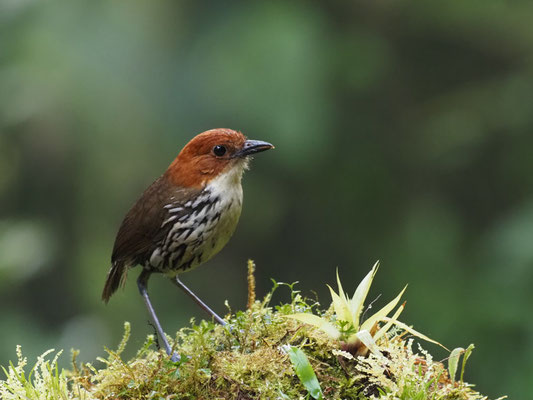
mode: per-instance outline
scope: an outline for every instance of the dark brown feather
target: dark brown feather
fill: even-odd
[[[125,280],[129,268],[139,264],[144,265],[149,259],[155,248],[164,240],[172,224],[168,224],[162,228],[162,223],[170,216],[166,205],[174,203],[176,207],[185,203],[199,193],[202,189],[177,187],[169,183],[168,179],[163,175],[147,188],[139,199],[128,212],[123,220],[116,237],[111,259],[112,265],[107,277],[102,296],[104,301],[108,301],[111,296]]]

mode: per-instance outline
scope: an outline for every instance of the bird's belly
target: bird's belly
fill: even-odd
[[[188,268],[189,270],[209,260],[221,250],[228,242],[235,230],[240,216],[241,210],[240,206],[227,208],[227,211],[221,214],[220,220],[212,222],[211,224],[207,225],[194,244],[188,247],[188,251],[185,253],[184,260],[194,260]]]
[[[217,200],[212,207],[206,207],[206,212],[194,213],[187,220],[179,221],[171,228],[164,244],[156,249],[152,254],[149,261],[149,268],[155,271],[164,273],[171,276],[190,270],[209,260],[225,246],[234,232],[240,216],[241,211],[242,197],[232,197],[225,201]]]

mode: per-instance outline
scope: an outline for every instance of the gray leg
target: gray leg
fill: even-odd
[[[211,316],[220,324],[224,326],[227,323],[212,310],[200,299],[188,288],[180,281],[177,275],[175,278],[171,279],[171,281],[187,293],[199,306]]]
[[[138,286],[141,296],[142,296],[156,329],[158,334],[164,345],[167,354],[171,356],[171,360],[175,362],[179,361],[180,357],[178,353],[174,352],[172,355],[172,350],[170,346],[156,314],[152,306],[147,290],[147,286],[148,280],[150,276],[150,272],[143,270],[140,275],[137,281]]]

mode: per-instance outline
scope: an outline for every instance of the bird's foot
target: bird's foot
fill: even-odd
[[[181,360],[181,356],[176,352],[173,352],[173,353],[170,358],[172,362],[176,363],[180,361]]]

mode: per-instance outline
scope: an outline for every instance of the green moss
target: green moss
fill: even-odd
[[[154,336],[150,336],[134,358],[124,361],[121,355],[128,341],[130,326],[126,322],[124,338],[116,351],[106,350],[108,357],[97,359],[104,365],[98,368],[90,364],[77,365],[74,352],[72,371],[57,371],[56,358],[49,361],[43,356],[26,379],[24,370],[27,363],[20,352],[18,363],[5,369],[6,379],[0,382],[0,398],[7,400],[20,399],[288,399],[307,399],[309,395],[297,376],[287,353],[290,346],[296,346],[302,349],[311,364],[326,399],[364,399],[373,398],[394,399],[471,400],[484,398],[466,383],[449,380],[444,364],[434,361],[429,353],[421,349],[413,350],[413,341],[404,339],[404,330],[395,329],[377,343],[381,354],[355,358],[349,353],[340,350],[339,344],[317,329],[285,316],[297,312],[317,312],[318,304],[305,299],[291,285],[291,303],[270,307],[271,292],[263,301],[254,301],[249,309],[225,316],[228,323],[225,327],[204,321],[197,324],[192,320],[190,326],[180,330],[170,341],[181,356],[181,360],[174,364],[164,352],[155,348]],[[326,316],[332,315],[331,309],[321,313]]]

